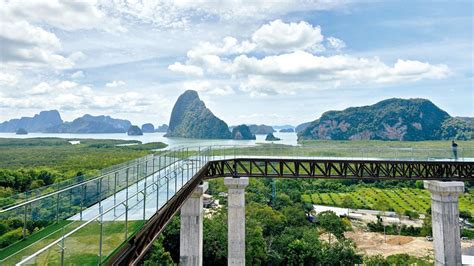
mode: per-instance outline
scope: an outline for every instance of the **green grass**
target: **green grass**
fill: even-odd
[[[344,207],[343,200],[344,197],[348,197],[352,198],[356,208],[377,210],[377,203],[383,200],[388,203],[387,210],[398,210],[402,211],[409,210],[415,211],[419,213],[425,213],[431,204],[429,192],[423,189],[409,188],[387,188],[383,189],[368,187],[358,187],[355,191],[340,193],[315,193],[310,195],[306,194],[302,195],[302,201],[314,204],[321,205]],[[474,200],[469,192],[460,196],[459,205],[460,210],[474,210]]]
[[[31,235],[27,238],[16,243],[5,248],[0,250],[0,260],[2,260],[7,257],[11,255],[41,239],[51,234],[72,222],[70,221],[61,221],[58,223],[52,224],[52,225],[45,228]]]

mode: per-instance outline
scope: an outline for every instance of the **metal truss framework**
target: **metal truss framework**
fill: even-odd
[[[474,181],[474,162],[435,161],[361,160],[335,160],[289,159],[239,158],[227,160],[217,160],[206,163],[200,171],[152,217],[142,229],[108,260],[108,265],[137,265],[151,246],[153,242],[163,230],[170,220],[176,214],[195,188],[205,179],[209,179],[221,177],[239,177],[243,176],[257,178],[307,178],[377,180],[433,180],[456,181]]]
[[[328,160],[296,159],[272,159],[238,158],[240,159],[228,160],[211,161],[206,173],[206,178],[228,177],[229,176],[237,177],[244,176],[258,178],[313,178],[336,179],[360,179],[423,180],[470,181],[474,181],[474,163],[470,162],[444,161],[401,161],[389,160],[385,161],[377,160]]]

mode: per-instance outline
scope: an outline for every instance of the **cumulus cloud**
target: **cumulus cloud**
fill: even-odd
[[[61,48],[60,40],[52,33],[45,30],[40,27],[32,25],[25,21],[6,21],[0,18],[0,23],[2,23],[2,27],[0,27],[0,41],[2,44],[2,49],[1,58],[2,62],[10,64],[14,66],[27,67],[42,65],[49,65],[58,68],[64,68],[71,67],[74,63],[73,61],[59,54],[58,52]]]
[[[105,87],[106,85],[106,87],[113,88],[123,86],[126,84],[124,81],[118,80],[114,80],[111,82],[106,83]]]
[[[202,43],[187,53],[187,61],[183,64],[178,61],[168,68],[192,69],[198,67],[200,76],[213,79],[223,77],[239,83],[239,89],[253,96],[276,94],[292,94],[299,90],[309,90],[335,88],[342,86],[355,84],[386,83],[416,81],[426,79],[442,79],[447,77],[451,72],[447,65],[441,64],[434,64],[413,60],[399,59],[394,65],[386,64],[376,57],[358,57],[346,54],[324,55],[318,53],[318,46],[322,46],[325,39],[319,26],[312,26],[306,22],[292,23],[284,23],[280,19],[261,26],[252,36],[252,41],[239,41],[233,37],[228,37],[218,44]],[[328,37],[326,41],[328,47],[337,51],[345,47],[344,41],[334,37]],[[252,49],[240,49],[244,44]],[[251,52],[257,52],[258,56],[254,56]]]
[[[327,39],[328,45],[331,49],[332,48],[336,50],[339,50],[345,48],[346,46],[345,42],[343,40],[333,37],[328,37]]]
[[[178,62],[175,63],[167,67],[169,68],[168,69],[172,71],[179,72],[189,75],[196,76],[203,76],[203,72],[202,68],[197,66],[191,65],[185,65]]]
[[[252,36],[253,42],[263,50],[278,51],[292,51],[309,49],[314,46],[322,42],[324,38],[322,34],[319,26],[313,26],[306,22],[302,21],[298,23],[285,23],[280,20],[276,20],[260,27]]]

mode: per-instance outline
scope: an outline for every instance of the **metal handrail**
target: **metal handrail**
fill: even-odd
[[[29,204],[33,203],[40,200],[66,191],[83,185],[89,183],[99,180],[113,173],[115,173],[129,168],[131,167],[129,166],[134,164],[129,164],[129,165],[119,168],[115,170],[99,176],[92,179],[86,180],[77,184],[72,185],[65,188],[48,193],[27,201],[20,203],[14,205],[3,209],[0,209],[0,214],[26,205]],[[158,169],[157,171],[159,171],[181,160],[177,160]],[[141,163],[151,161],[149,160],[144,160],[146,161],[139,162],[134,165],[138,165]],[[169,154],[172,150],[165,152]],[[153,154],[153,159],[150,160],[152,161],[155,159]],[[131,160],[134,161],[136,160]]]

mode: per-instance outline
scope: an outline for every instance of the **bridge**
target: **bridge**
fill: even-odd
[[[474,181],[474,151],[460,150],[458,158],[452,158],[450,150],[380,148],[354,149],[324,149],[314,146],[291,147],[278,145],[245,147],[228,147],[220,146],[179,148],[148,156],[103,170],[99,176],[91,178],[79,178],[7,199],[0,210],[0,219],[18,224],[18,233],[23,235],[23,241],[12,245],[21,246],[0,260],[0,265],[86,264],[107,265],[137,265],[174,215],[181,212],[180,263],[184,265],[202,265],[203,195],[207,188],[206,180],[223,177],[228,190],[228,255],[229,265],[245,265],[245,190],[250,178],[306,178],[390,180],[425,180],[425,186],[431,193],[435,258],[437,262],[452,265],[459,264],[461,259],[458,217],[458,195],[464,191],[464,183],[458,181]],[[35,228],[44,228],[35,234]]]

